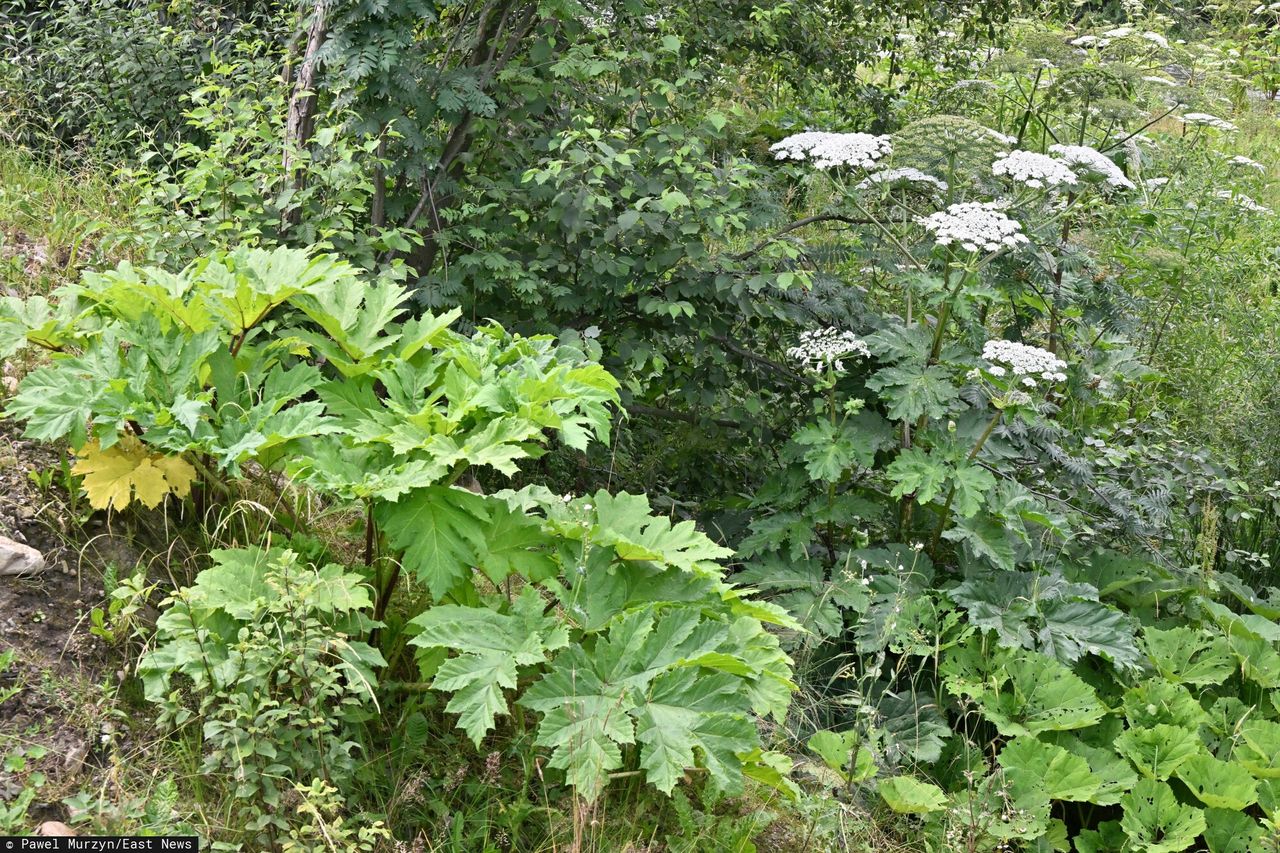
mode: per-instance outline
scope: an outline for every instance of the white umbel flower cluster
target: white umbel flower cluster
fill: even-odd
[[[1044,349],[1012,341],[993,339],[986,342],[981,356],[992,365],[986,371],[994,376],[1003,376],[1007,372],[1021,378],[1022,385],[1035,388],[1038,379],[1053,383],[1066,381],[1066,362]]]
[[[1002,202],[967,202],[950,205],[945,211],[935,212],[927,216],[916,217],[916,221],[934,235],[935,242],[942,246],[956,243],[970,252],[999,250],[1003,248],[1013,248],[1029,242],[1026,236],[1021,233],[1021,224],[1005,215]]]
[[[821,169],[837,166],[851,166],[866,169],[874,169],[882,158],[892,153],[892,144],[890,136],[880,136],[864,133],[836,133],[816,131],[808,131],[789,136],[771,146],[770,150],[775,154],[776,159],[808,160]]]
[[[1244,211],[1253,213],[1268,214],[1272,212],[1270,208],[1260,204],[1247,195],[1229,190],[1220,190],[1215,193],[1216,197],[1220,199],[1233,202],[1239,208]]]
[[[1162,50],[1169,50],[1170,46],[1169,42],[1162,34],[1150,31],[1142,33],[1142,38],[1155,45]]]
[[[945,192],[948,188],[947,182],[913,167],[905,167],[873,172],[856,186],[858,190],[866,190],[877,185],[918,184],[930,185],[941,191]]]
[[[1235,155],[1229,159],[1229,165],[1250,168],[1254,169],[1260,172],[1265,172],[1265,166],[1261,163],[1243,155]]]
[[[1233,123],[1224,119],[1205,113],[1194,112],[1184,114],[1182,117],[1183,122],[1188,125],[1209,127],[1226,132],[1232,132],[1237,130],[1237,126]]]
[[[1061,186],[1073,186],[1078,182],[1075,173],[1063,163],[1047,155],[1029,151],[1016,150],[1002,156],[993,163],[992,171],[997,177],[1006,176],[1033,189],[1050,189]]]
[[[1067,166],[1083,177],[1090,176],[1097,178],[1111,187],[1132,189],[1136,187],[1112,160],[1092,147],[1080,145],[1069,145],[1053,144],[1049,149]]]
[[[868,346],[863,340],[851,332],[829,327],[821,329],[801,332],[797,345],[790,348],[785,352],[788,357],[801,363],[806,371],[821,373],[831,366],[839,372],[844,370],[844,358],[866,358],[871,354]]]

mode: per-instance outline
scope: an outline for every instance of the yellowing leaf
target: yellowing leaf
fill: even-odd
[[[191,465],[179,457],[150,452],[135,439],[126,439],[103,451],[97,441],[88,442],[71,471],[84,477],[82,485],[92,507],[99,510],[111,507],[122,510],[134,499],[150,509],[158,506],[169,492],[185,498],[196,474]]]

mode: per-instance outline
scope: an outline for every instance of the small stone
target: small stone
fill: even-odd
[[[5,392],[8,396],[13,396],[17,394],[19,386],[19,382],[15,377],[6,375],[7,376],[0,377],[0,381],[3,385]]]
[[[38,550],[9,538],[0,536],[0,576],[11,575],[31,574],[43,572],[48,568],[45,558]]]
[[[64,823],[56,821],[46,821],[38,826],[36,833],[37,836],[50,836],[73,837],[77,834],[68,826]]]
[[[64,755],[63,769],[73,775],[77,774],[83,766],[89,751],[87,742],[80,742],[72,745]]]

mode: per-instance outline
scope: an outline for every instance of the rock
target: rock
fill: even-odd
[[[44,556],[36,549],[18,542],[6,537],[0,536],[0,576],[9,575],[34,574],[45,571],[48,567]]]
[[[67,750],[64,756],[63,769],[73,776],[79,773],[85,762],[89,750],[87,742],[81,742],[77,743],[73,743]]]
[[[77,834],[68,826],[64,823],[56,821],[46,821],[38,826],[36,833],[37,836],[50,836],[73,837]]]

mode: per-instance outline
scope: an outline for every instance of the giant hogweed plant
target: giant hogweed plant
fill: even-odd
[[[401,665],[406,641],[417,653],[417,673],[449,698],[447,709],[478,746],[509,715],[551,753],[549,765],[589,801],[599,796],[613,774],[630,764],[667,794],[695,766],[716,790],[741,791],[745,774],[785,788],[786,759],[763,752],[754,715],[785,716],[791,688],[789,659],[765,624],[798,627],[780,608],[753,600],[725,581],[719,561],[731,554],[685,522],[654,516],[644,495],[557,496],[538,486],[481,495],[458,485],[468,471],[499,478],[541,454],[550,434],[572,449],[608,435],[618,385],[598,364],[549,337],[513,337],[495,325],[480,326],[469,337],[449,329],[459,313],[407,315],[405,290],[393,282],[367,283],[345,262],[292,250],[240,249],[203,258],[178,273],[122,265],[42,298],[4,302],[4,349],[39,345],[51,351],[48,364],[27,374],[7,409],[34,439],[69,442],[94,507],[119,509],[185,498],[198,483],[212,505],[235,479],[255,470],[278,471],[365,518],[363,573],[372,588],[364,629]],[[199,673],[220,664],[185,638],[187,622],[166,614],[162,647],[142,664],[157,697],[170,673],[184,673],[208,690]],[[398,610],[389,605],[411,575],[413,593]],[[174,605],[189,609],[202,581],[177,595]],[[194,627],[216,647],[235,634],[211,632]],[[375,665],[361,668],[362,680],[375,682]]]
[[[928,119],[929,145],[912,126],[895,138],[806,132],[775,145],[780,158],[809,161],[825,171],[839,205],[825,216],[854,227],[871,264],[862,270],[886,295],[865,329],[805,332],[789,352],[811,375],[812,419],[795,433],[782,456],[787,465],[756,497],[757,516],[739,550],[749,560],[741,579],[767,591],[811,631],[785,638],[811,669],[855,685],[836,699],[848,712],[819,711],[836,724],[809,741],[834,788],[871,787],[896,811],[923,816],[932,850],[1069,849],[1101,851],[1273,849],[1276,841],[1270,771],[1252,757],[1275,719],[1276,612],[1236,578],[1160,567],[1134,534],[1158,537],[1168,523],[1161,503],[1179,483],[1140,451],[1117,403],[1122,389],[1142,373],[1131,347],[1090,322],[1088,261],[1070,241],[1073,230],[1138,188],[1108,156],[1085,146],[1054,145],[1044,152],[1008,150],[1016,141],[963,119]],[[1106,471],[1140,463],[1154,490],[1144,518],[1114,517],[1107,497],[1134,484]],[[1239,720],[1255,720],[1245,737]]]

